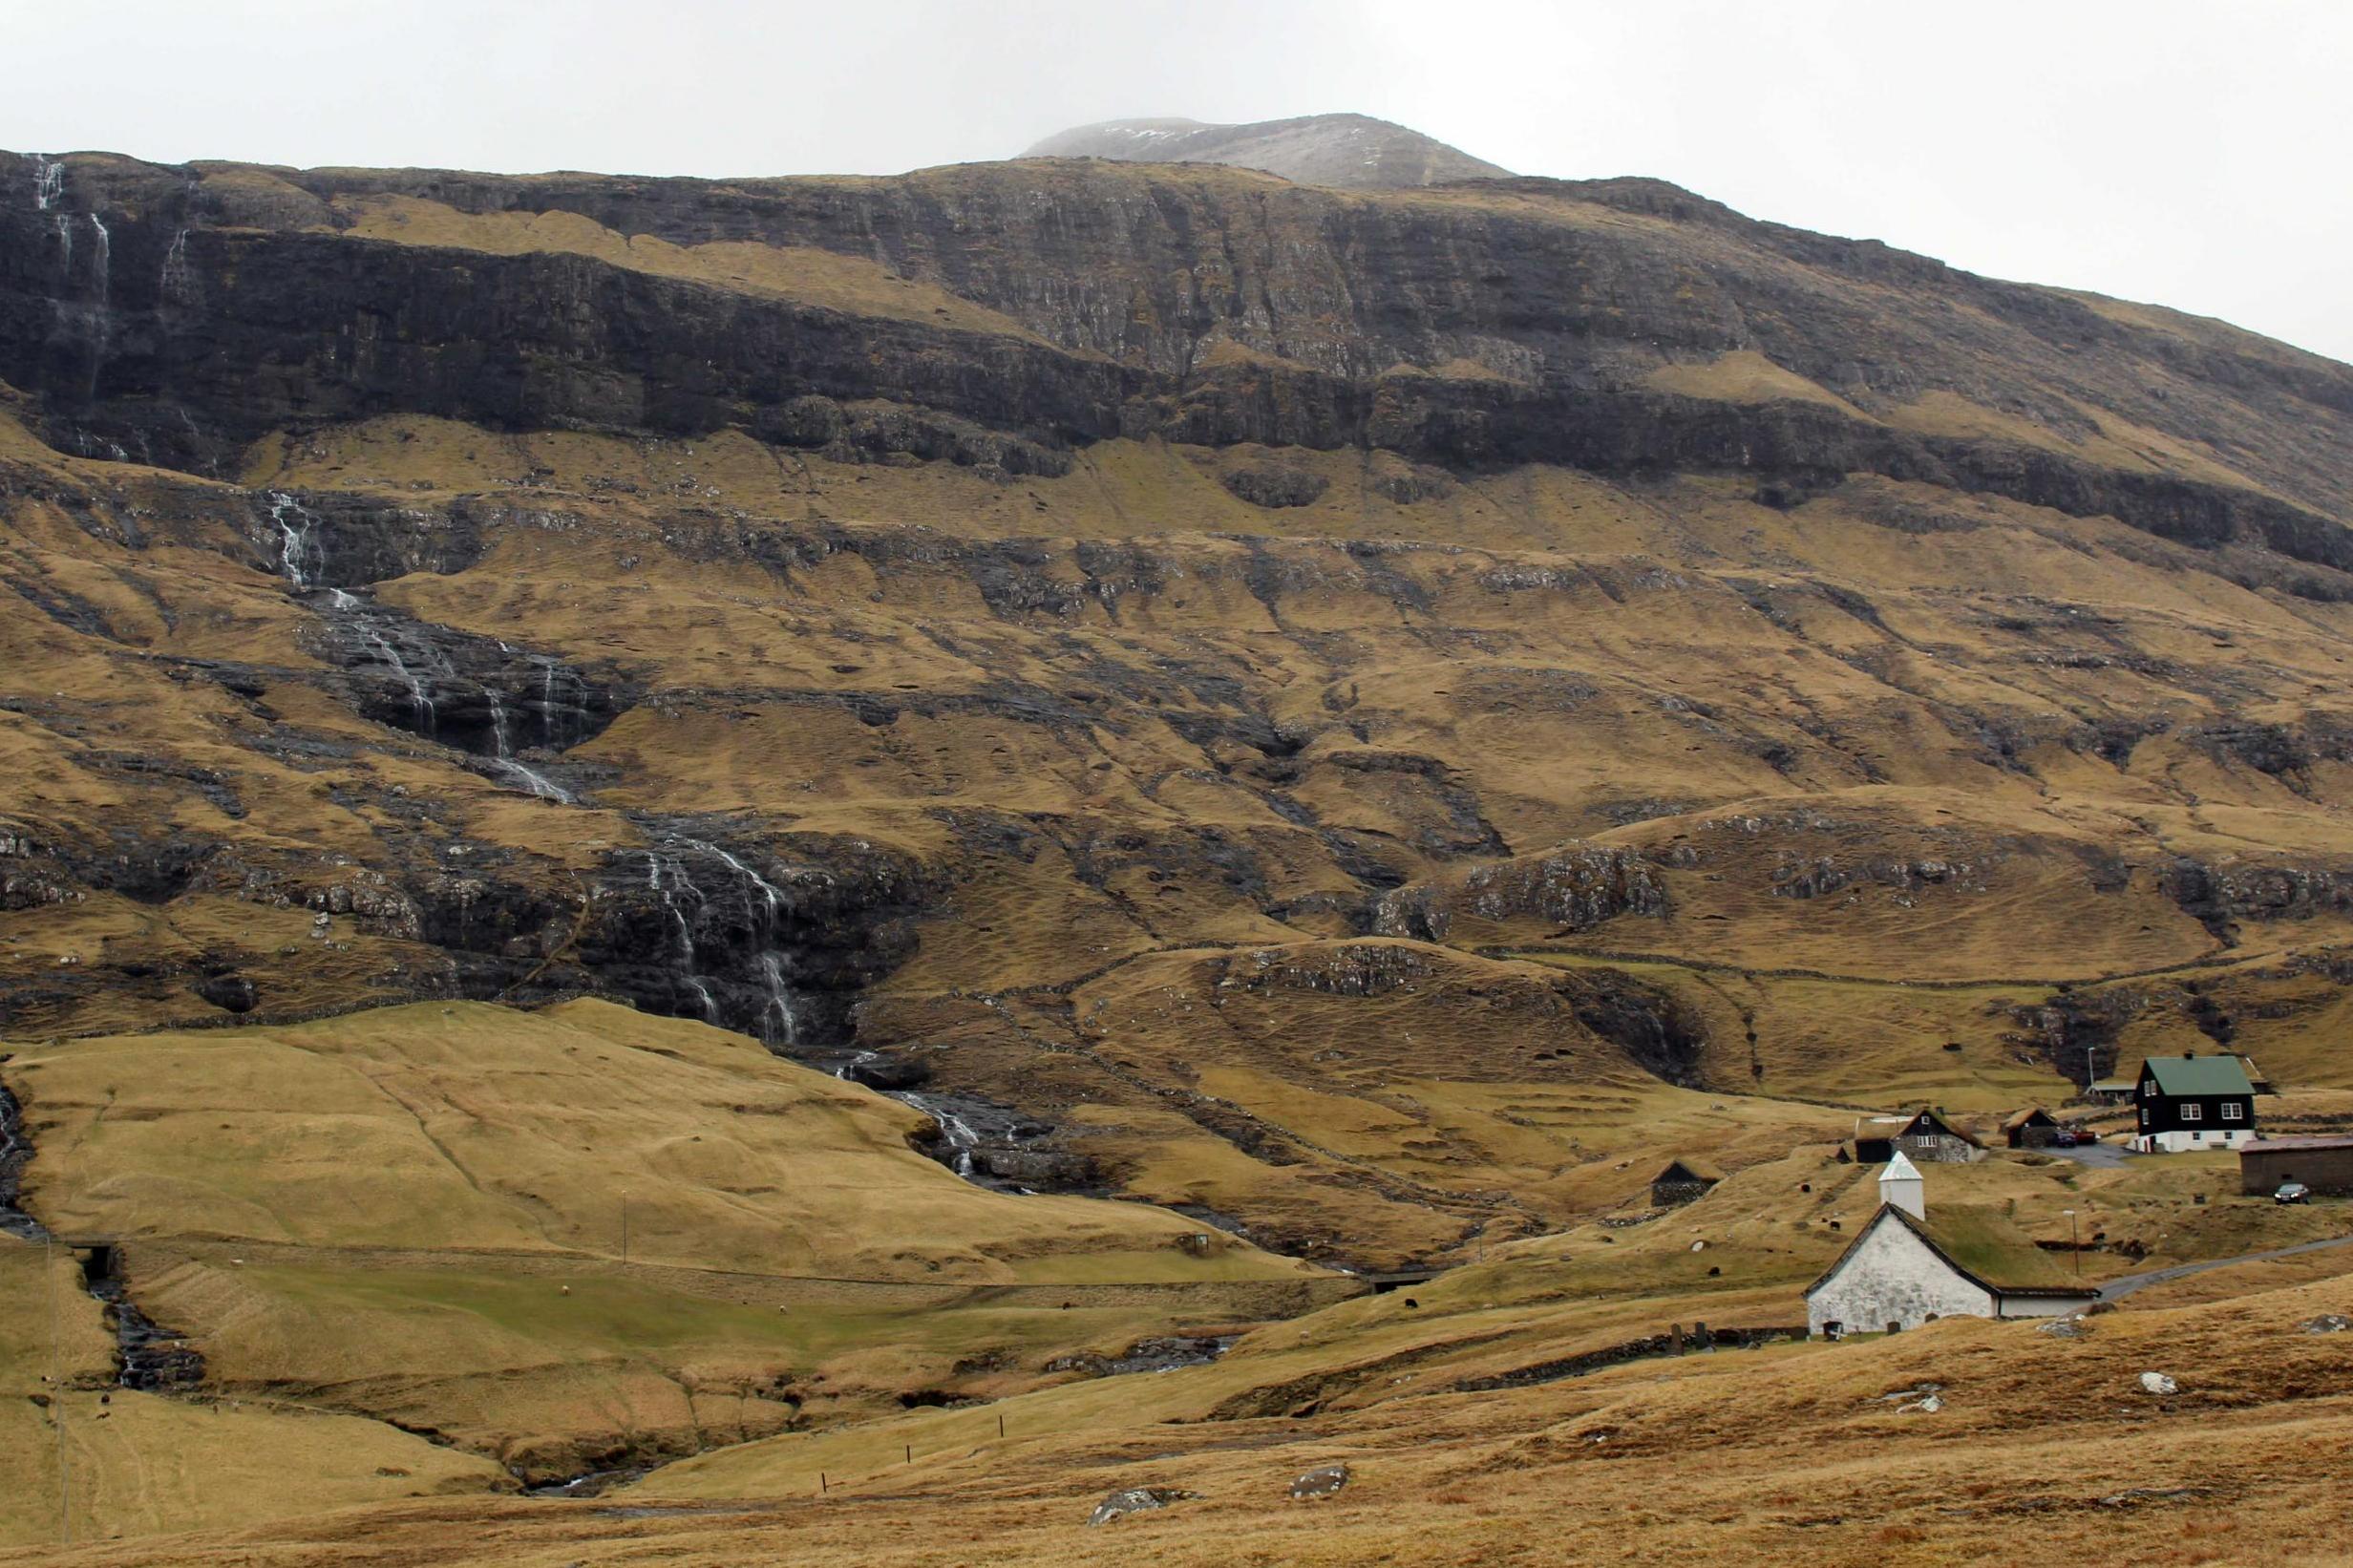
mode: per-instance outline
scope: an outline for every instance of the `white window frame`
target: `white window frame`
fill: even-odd
[[[2186,1102],[2177,1107],[2179,1118],[2185,1122],[2202,1121],[2203,1107],[2194,1102]]]
[[[2242,1121],[2246,1119],[2244,1112],[2246,1108],[2236,1101],[2224,1103],[2220,1108],[2220,1119],[2224,1121]]]

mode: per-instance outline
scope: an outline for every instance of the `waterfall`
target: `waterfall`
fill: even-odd
[[[166,300],[185,300],[192,292],[193,276],[186,258],[187,228],[178,230],[163,262],[160,277],[160,292]]]
[[[690,922],[679,906],[677,897],[682,890],[699,905],[706,901],[677,857],[651,850],[642,851],[647,858],[648,884],[660,899],[675,928],[680,964],[690,985],[694,983],[695,948]],[[696,988],[708,999],[709,992],[697,985]]]
[[[325,571],[325,549],[314,538],[315,517],[287,493],[273,491],[266,493],[271,520],[279,531],[282,545],[281,565],[285,576],[298,592],[312,587],[315,575]],[[339,594],[336,607],[343,608],[350,596]]]
[[[537,798],[548,800],[563,805],[576,803],[575,795],[528,765],[513,758],[493,759],[497,768]]]
[[[70,276],[74,249],[73,227],[69,215],[60,213],[53,220],[55,231],[58,236],[63,253],[63,260]]]
[[[790,981],[790,955],[778,946],[778,928],[790,905],[783,890],[746,859],[720,844],[673,831],[651,830],[655,847],[634,852],[646,858],[648,886],[660,900],[674,932],[674,965],[685,985],[701,1003],[705,1020],[748,1029],[773,1049],[786,1052],[801,1046],[804,1027],[799,1001]],[[728,1021],[712,989],[697,967],[703,956],[695,940],[695,920],[724,909],[732,921],[733,901],[714,902],[708,880],[698,885],[689,868],[698,863],[732,881],[748,920],[749,977],[732,961],[723,977],[735,985],[753,978],[764,995],[755,1018],[747,1020],[740,1009]],[[731,960],[744,949],[727,942]]]
[[[794,1009],[790,991],[785,981],[779,955],[773,950],[762,953],[759,963],[769,992],[769,1001],[762,1014],[762,1039],[765,1044],[790,1049],[797,1044],[798,1021]]]
[[[96,241],[96,257],[95,268],[95,280],[97,304],[102,308],[107,305],[111,273],[111,234],[95,211],[88,214]]]
[[[425,738],[432,738],[439,723],[437,707],[425,681],[408,664],[397,646],[387,636],[374,619],[362,616],[353,620],[365,646],[391,668],[393,673],[407,688],[416,731]]]
[[[483,689],[490,710],[494,750],[493,762],[498,772],[519,783],[537,798],[552,800],[560,804],[573,804],[573,796],[532,768],[512,756],[509,716],[500,691],[494,686],[485,685]]]
[[[541,719],[543,742],[551,746],[559,744],[557,720],[556,675],[558,662],[552,658],[544,658],[541,660]]]
[[[28,155],[35,167],[35,194],[36,211],[49,211],[61,197],[65,165],[60,161],[52,161],[35,155]]]
[[[778,889],[724,847],[704,840],[681,836],[677,840],[681,844],[717,858],[741,880],[749,880],[761,894],[771,925],[782,902],[782,895]]]
[[[940,1126],[953,1155],[952,1167],[957,1175],[969,1180],[976,1176],[974,1152],[979,1142],[979,1134],[970,1122],[944,1105],[926,1096],[913,1091],[901,1091],[891,1096],[931,1116]]]

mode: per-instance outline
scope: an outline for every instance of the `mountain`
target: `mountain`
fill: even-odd
[[[1505,180],[1431,190],[1331,190],[1219,166],[1015,162],[867,180],[715,181],[154,163],[0,154],[0,526],[11,796],[0,812],[0,1032],[41,1039],[459,997],[526,1006],[586,993],[727,1027],[935,1105],[955,1156],[1006,1183],[1114,1193],[1214,1212],[1269,1245],[1335,1262],[1393,1263],[1562,1222],[1587,1200],[1577,1123],[1601,1102],[1739,1091],[1843,1100],[2043,1098],[2150,1044],[2234,1037],[2277,1076],[2344,1077],[2321,1023],[2353,908],[2353,717],[2342,694],[2353,556],[2353,371],[2212,321],[1960,272],[1921,257],[1770,225],[1658,182]]]
[[[131,1563],[266,1550],[274,1561],[570,1559],[650,1538],[678,1562],[742,1561],[787,1526],[810,1561],[932,1561],[978,1537],[1043,1563],[1101,1556],[1085,1517],[1111,1487],[1178,1505],[1113,1527],[1190,1560],[1296,1557],[1302,1471],[1359,1467],[1314,1526],[1352,1557],[1403,1558],[1455,1507],[1487,1558],[1529,1543],[1769,1563],[1840,1539],[1886,1562],[1999,1554],[2026,1512],[2085,1551],[2174,1544],[2173,1486],[2113,1413],[2167,1367],[2216,1511],[2296,1495],[2352,1383],[2313,1329],[2343,1307],[2331,1252],[2152,1287],[2061,1334],[1962,1319],[1841,1346],[1777,1344],[1867,1214],[1872,1176],[1841,1146],[1862,1110],[1929,1102],[1982,1128],[2144,1055],[2229,1048],[2261,1063],[2264,1129],[2327,1131],[2353,1112],[2343,1025],[2353,949],[2353,370],[2219,324],[1774,225],[1654,180],[1421,182],[1431,158],[1355,152],[1398,184],[1343,188],[1326,122],[1268,166],[1044,159],[871,179],[718,181],[0,156],[0,1555]],[[2006,1150],[1929,1175],[1934,1206],[2094,1280],[2327,1239],[2333,1212],[2247,1197],[2210,1159],[2089,1167]],[[2280,1564],[2335,1560],[2325,1510],[2242,1515]],[[1672,1154],[1727,1173],[1687,1208],[1654,1211],[1649,1179]],[[546,1505],[494,1494],[636,1483],[628,1507]]]
[[[1131,162],[1221,164],[1269,172],[1298,183],[1346,188],[1413,187],[1510,176],[1508,171],[1404,126],[1362,115],[1333,114],[1241,124],[1209,124],[1181,117],[1114,120],[1070,129],[1032,145],[1023,158],[1093,158]]]

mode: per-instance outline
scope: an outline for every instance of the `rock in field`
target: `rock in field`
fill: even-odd
[[[2161,1372],[2151,1371],[2140,1374],[2139,1384],[2143,1391],[2152,1395],[2167,1396],[2178,1393],[2178,1385],[2173,1378]]]
[[[1145,1487],[1127,1489],[1112,1493],[1094,1510],[1088,1522],[1092,1526],[1103,1525],[1132,1514],[1160,1509],[1178,1501],[1192,1499],[1198,1494],[1179,1489]]]
[[[1346,1486],[1350,1479],[1350,1469],[1343,1463],[1312,1470],[1300,1475],[1291,1485],[1290,1496],[1295,1499],[1320,1498],[1332,1495]]]

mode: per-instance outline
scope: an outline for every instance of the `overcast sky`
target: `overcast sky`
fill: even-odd
[[[2343,0],[1984,0],[1930,7],[1901,0],[1639,0],[1536,5],[1327,0],[1005,0],[723,4],[716,0],[0,0],[0,147],[18,151],[113,150],[151,159],[720,175],[875,172],[1010,156],[1050,132],[1094,119],[1164,115],[1234,121],[1351,109],[1404,122],[1520,172],[1572,178],[1656,175],[1772,221],[1887,242],[1991,275],[2083,287],[2213,315],[2353,361],[2353,3]]]

